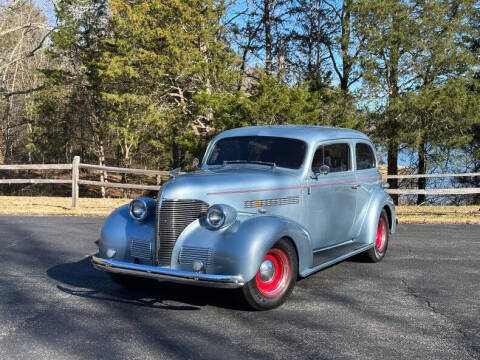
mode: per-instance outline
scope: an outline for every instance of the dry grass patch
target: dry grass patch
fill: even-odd
[[[54,215],[87,216],[106,216],[111,213],[114,209],[122,205],[129,203],[131,199],[112,199],[90,198],[80,198],[76,209],[71,207],[71,197],[40,197],[0,196],[0,214],[7,215]]]
[[[131,199],[122,199],[80,198],[76,209],[71,208],[71,197],[40,197],[0,196],[0,215],[48,215],[93,216],[106,216],[119,206],[129,203]],[[400,223],[450,224],[480,224],[480,206],[397,206],[397,217]]]
[[[396,209],[399,223],[414,223],[437,224],[480,224],[480,205],[473,205],[471,206],[397,206]]]

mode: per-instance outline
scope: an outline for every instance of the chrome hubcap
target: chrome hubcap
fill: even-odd
[[[271,281],[275,273],[275,267],[272,261],[270,260],[265,260],[260,266],[259,273],[260,279],[264,282],[266,282]]]

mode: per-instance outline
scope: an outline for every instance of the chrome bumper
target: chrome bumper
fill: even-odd
[[[243,286],[245,282],[241,276],[227,275],[219,275],[190,272],[161,267],[150,266],[100,258],[92,255],[92,262],[95,268],[101,270],[116,273],[167,281],[212,287],[223,288],[237,288]]]

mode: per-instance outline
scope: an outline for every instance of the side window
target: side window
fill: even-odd
[[[335,144],[321,146],[316,150],[312,164],[312,170],[314,173],[318,173],[319,169],[322,165],[326,165],[330,168],[329,173],[347,171],[351,169],[350,152],[350,146],[346,143],[339,143]]]
[[[357,143],[356,146],[356,160],[357,170],[369,169],[375,167],[375,157],[374,153],[372,149],[368,144],[364,143]]]

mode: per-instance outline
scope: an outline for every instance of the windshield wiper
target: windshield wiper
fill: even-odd
[[[230,160],[228,161],[223,161],[223,165],[232,164],[249,163],[263,165],[271,166],[271,167],[275,168],[276,166],[275,162],[253,161],[255,160]]]

